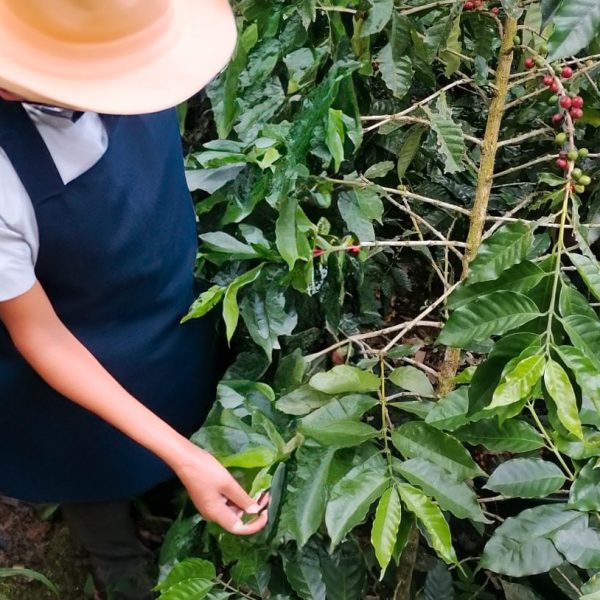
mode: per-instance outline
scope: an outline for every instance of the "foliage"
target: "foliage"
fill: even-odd
[[[237,4],[240,41],[231,65],[207,88],[218,138],[190,148],[187,160],[189,186],[197,192],[201,243],[198,269],[210,282],[185,318],[195,318],[219,309],[236,357],[219,386],[217,403],[194,441],[215,454],[254,495],[270,488],[269,526],[251,539],[236,538],[184,512],[174,525],[161,554],[166,577],[160,585],[161,598],[362,599],[368,592],[384,598],[600,598],[600,524],[597,519],[600,445],[600,321],[593,302],[600,297],[600,268],[594,252],[600,203],[597,185],[574,169],[597,172],[597,155],[580,151],[576,166],[567,151],[593,144],[600,113],[600,93],[597,86],[600,14],[596,0],[503,1],[502,8],[455,1],[395,3],[390,0],[287,1],[241,0]],[[585,104],[582,116],[566,111],[548,127],[559,101],[538,79],[547,74],[560,97],[578,95]],[[416,526],[421,537],[415,576],[404,579],[410,544]],[[548,64],[577,52],[574,75],[565,76],[566,63]],[[552,150],[556,132],[565,132],[563,157]],[[453,352],[443,347],[461,348],[459,375],[451,368]],[[557,174],[552,162],[558,157],[567,166]],[[217,572],[198,558],[214,560]]]

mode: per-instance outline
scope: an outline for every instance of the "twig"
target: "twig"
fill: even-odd
[[[547,126],[542,128],[534,130],[528,132],[515,137],[498,142],[498,147],[501,147],[509,145],[517,144],[531,138],[537,137],[541,136],[545,134],[551,133],[555,130]]]
[[[438,240],[387,240],[381,241],[368,242],[361,242],[361,247],[371,247],[375,248],[380,247],[412,247],[445,246],[466,247],[466,243],[462,242],[445,240],[446,241]]]
[[[550,161],[558,158],[558,154],[548,154],[522,164],[505,170],[497,173],[494,175],[494,179],[513,173],[520,171],[534,165]]]
[[[455,0],[438,0],[438,1],[420,6],[412,7],[399,10],[400,14],[404,15],[415,14],[415,13],[436,8],[442,6],[452,5],[455,4]]]

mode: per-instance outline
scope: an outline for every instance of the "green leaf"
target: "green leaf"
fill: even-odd
[[[202,317],[215,307],[222,299],[225,293],[225,289],[217,285],[214,285],[206,291],[201,294],[195,302],[194,302],[185,316],[181,321],[181,324],[189,320]]]
[[[246,296],[241,304],[241,312],[244,322],[253,341],[263,349],[267,357],[271,360],[273,350],[280,348],[279,337],[291,334],[296,326],[298,318],[295,309],[286,306],[286,298],[284,292],[270,285],[264,292],[254,292]]]
[[[393,469],[410,483],[419,487],[428,495],[434,497],[442,509],[450,512],[458,518],[463,519],[469,519],[484,523],[488,522],[481,510],[476,495],[468,485],[461,481],[454,475],[435,464],[422,458],[415,458],[401,462],[396,461]]]
[[[600,408],[600,373],[592,361],[577,348],[568,346],[562,346],[555,348],[561,359],[573,373],[578,384],[582,391],[592,402],[595,406]]]
[[[322,425],[310,426],[303,426],[298,429],[302,434],[315,440],[323,445],[341,448],[352,447],[379,436],[380,432],[368,424],[352,421],[344,421],[321,426]]]
[[[600,266],[597,261],[593,260],[589,257],[580,254],[568,253],[569,258],[588,288],[596,298],[600,300]]]
[[[424,592],[425,600],[454,600],[454,593],[452,576],[448,568],[441,563],[437,563],[433,569],[428,570],[425,581]]]
[[[496,389],[493,395],[492,403],[486,408],[490,410],[503,406],[513,404],[529,396],[533,389],[544,373],[545,359],[543,355],[536,354],[520,361],[512,370],[508,372],[503,382]]]
[[[296,216],[298,205],[297,200],[287,194],[281,199],[279,209],[279,215],[276,222],[276,245],[282,257],[287,264],[291,271],[300,255],[298,249],[296,235],[297,229]]]
[[[260,265],[236,278],[226,289],[223,301],[223,316],[226,326],[227,341],[231,341],[239,320],[239,309],[237,301],[237,294],[241,288],[256,280],[262,271],[262,265]]]
[[[188,558],[179,563],[174,566],[165,579],[156,586],[156,591],[164,591],[181,582],[191,579],[204,579],[211,580],[216,578],[216,571],[215,567],[210,561],[197,558]]]
[[[194,598],[194,600],[201,600],[206,597],[214,586],[213,582],[208,580],[199,578],[200,579],[189,579],[176,584],[166,590],[160,595],[159,600],[189,600],[190,598]]]
[[[327,483],[331,462],[335,453],[335,448],[315,449],[304,446],[296,452],[297,468],[297,477],[300,481],[296,497],[302,500],[295,503],[295,528],[297,532],[297,542],[300,547],[304,546],[320,526],[324,516],[327,499]]]
[[[331,109],[330,107],[327,123],[326,144],[334,160],[334,168],[336,172],[339,170],[341,163],[344,159],[344,141],[345,133],[343,121],[343,114],[341,110]]]
[[[375,179],[385,177],[394,167],[394,163],[391,161],[382,161],[372,165],[365,171],[364,176],[368,179]]]
[[[428,534],[428,541],[441,559],[450,564],[457,564],[457,558],[452,543],[451,533],[447,522],[438,506],[433,502],[422,492],[416,488],[408,484],[398,483],[396,486],[402,500],[407,509],[414,514],[424,527]]]
[[[553,463],[535,458],[516,458],[505,462],[498,466],[492,474],[484,487],[508,497],[535,498],[541,498],[560,490],[565,482],[565,477],[560,468]]]
[[[597,316],[592,307],[590,307],[589,302],[583,295],[569,285],[563,285],[559,297],[559,309],[562,316],[567,317],[573,315],[585,316],[589,318],[598,320]]]
[[[380,454],[375,454],[369,459],[351,470],[339,481],[335,485],[331,491],[330,499],[326,507],[325,518],[326,527],[331,539],[331,545],[332,549],[339,544],[348,532],[363,521],[369,508],[374,501],[379,498],[388,485],[387,466],[385,461]]]
[[[338,547],[331,555],[325,554],[322,558],[322,570],[327,590],[327,600],[363,600],[366,581],[366,571],[360,548],[354,542],[346,542]]]
[[[533,233],[531,227],[521,222],[516,222],[505,225],[489,238],[483,242],[469,268],[468,284],[492,280],[497,278],[508,268],[524,260],[527,256],[533,242]]]
[[[522,294],[509,291],[498,291],[485,295],[454,311],[447,322],[438,338],[438,342],[448,346],[461,347],[467,346],[476,340],[483,340],[492,335],[499,335],[521,326],[537,317],[541,314],[533,301]]]
[[[485,474],[472,459],[470,455],[457,439],[423,422],[412,421],[414,422],[405,423],[396,428],[392,435],[393,444],[404,457],[411,458],[420,457],[428,460],[452,473],[461,480],[468,479]]]
[[[563,0],[554,14],[553,20],[554,24],[554,30],[548,42],[549,54],[547,60],[551,62],[576,54],[587,46],[595,37],[600,27],[600,4],[595,0]]]
[[[469,285],[468,280],[461,284],[451,295],[448,303],[448,307],[453,310],[483,295],[496,291],[504,290],[508,289],[514,292],[526,292],[533,288],[545,278],[549,275],[534,263],[529,261],[524,261],[514,265],[503,272],[500,277],[494,280],[480,282]]]
[[[349,365],[338,365],[329,371],[315,374],[310,380],[309,385],[313,388],[317,390],[331,395],[352,392],[356,393],[376,391],[379,388],[380,382],[378,377],[372,373]]]
[[[570,490],[569,501],[569,506],[575,509],[583,511],[597,511],[600,504],[600,469],[594,469],[596,460],[590,460],[579,472]]]
[[[434,397],[435,393],[434,389],[426,375],[420,370],[412,366],[406,366],[394,369],[388,376],[391,382],[403,389],[425,397]]]
[[[379,68],[383,80],[387,86],[397,98],[403,98],[409,90],[413,79],[413,68],[411,58],[406,54],[407,36],[405,25],[401,16],[394,12],[392,20],[392,25],[388,43],[382,48],[378,56]]]
[[[518,19],[523,14],[523,9],[521,8],[518,0],[502,0],[502,5],[508,15],[513,18]]]
[[[393,0],[369,0],[371,7],[367,18],[361,30],[361,36],[364,37],[380,32],[387,24],[392,16],[393,6]]]
[[[283,396],[275,403],[278,410],[286,414],[300,416],[308,414],[310,412],[323,406],[331,401],[331,396],[318,391],[307,385],[303,385],[295,389],[289,393]]]
[[[461,60],[460,56],[462,48],[460,41],[461,27],[460,15],[454,19],[453,24],[446,42],[446,49],[439,51],[439,56],[443,63],[446,65],[444,74],[447,78],[454,74],[460,67]]]
[[[550,396],[556,405],[558,417],[565,428],[577,438],[583,439],[583,434],[577,406],[577,400],[573,389],[567,374],[560,364],[551,359],[547,362],[544,374],[544,382]]]
[[[541,0],[542,25],[541,28],[543,31],[547,26],[554,15],[560,6],[562,0]]]
[[[528,587],[524,585],[501,580],[502,587],[506,598],[506,600],[543,600],[534,592]]]
[[[387,489],[380,498],[376,511],[371,534],[371,542],[375,551],[376,557],[381,568],[381,580],[391,559],[395,544],[401,519],[401,507],[400,498],[395,487],[392,486]]]
[[[556,547],[566,558],[569,562],[583,569],[600,569],[600,533],[590,528],[581,530],[577,529],[569,529],[557,532],[553,539]]]
[[[544,439],[534,427],[524,421],[513,419],[507,420],[501,426],[496,418],[467,425],[453,432],[458,439],[474,446],[481,445],[494,452],[510,452],[515,453],[528,452],[544,447]]]
[[[260,257],[256,250],[249,245],[239,241],[232,236],[224,232],[211,232],[199,235],[204,244],[203,251],[207,250],[214,253],[219,253],[226,254],[231,259],[251,259]]]
[[[573,345],[585,354],[592,362],[596,369],[600,371],[600,323],[597,319],[588,317],[584,315],[573,314],[565,317],[562,322],[567,333]]]
[[[408,132],[398,156],[397,167],[397,174],[399,179],[404,178],[409,167],[420,149],[422,137],[427,128],[415,124]]]
[[[360,242],[375,240],[375,234],[372,222],[374,219],[372,213],[370,213],[364,202],[361,204],[360,199],[355,191],[341,193],[338,198],[338,209],[342,218],[346,224],[349,231],[355,234]]]
[[[463,386],[448,394],[436,402],[425,418],[425,422],[439,429],[452,431],[463,425],[467,422],[468,398],[468,387]]]
[[[440,96],[433,111],[426,107],[424,109],[430,118],[432,130],[436,133],[438,146],[445,162],[445,172],[450,174],[462,171],[464,170],[463,160],[466,153],[466,148],[462,128],[453,120],[451,111],[448,107],[445,92]]]
[[[320,562],[318,553],[308,546],[295,552],[290,551],[281,553],[283,560],[283,566],[287,579],[298,596],[304,600],[326,600],[326,590],[321,571]]]

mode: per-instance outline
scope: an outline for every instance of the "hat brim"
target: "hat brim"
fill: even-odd
[[[66,68],[61,70],[40,67],[15,59],[23,50],[23,41],[16,39],[0,19],[0,87],[31,100],[87,111],[111,114],[138,114],[154,112],[174,106],[190,97],[212,80],[227,63],[235,48],[237,34],[235,20],[228,0],[173,0],[173,25],[169,35],[177,37],[166,45],[159,39],[148,51],[148,55],[143,58],[123,56],[104,58],[101,51],[88,55],[84,62],[81,56],[61,56],[60,61]],[[86,76],[76,77],[77,71],[84,72]],[[32,52],[39,52],[39,48],[31,48]]]

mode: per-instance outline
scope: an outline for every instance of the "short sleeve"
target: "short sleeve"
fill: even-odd
[[[35,213],[30,199],[18,176],[3,150],[0,147],[0,301],[10,300],[28,291],[34,284],[36,280],[35,269],[39,244],[39,240]]]
[[[21,233],[13,230],[0,218],[0,301],[10,300],[28,291],[34,284],[36,279],[32,249]]]

